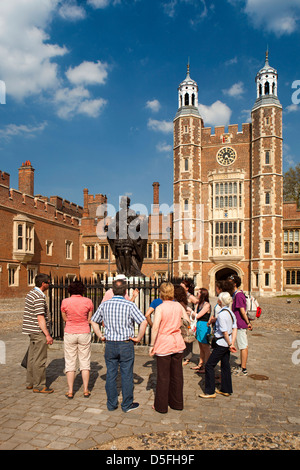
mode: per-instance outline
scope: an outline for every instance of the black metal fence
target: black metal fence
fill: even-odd
[[[68,288],[72,280],[63,278],[59,279],[57,278],[52,280],[49,289],[49,309],[51,314],[52,326],[52,334],[54,339],[59,340],[63,340],[64,330],[64,322],[61,315],[60,307],[63,299],[68,297]],[[135,300],[137,306],[143,314],[146,314],[151,302],[155,299],[159,297],[159,288],[161,283],[156,280],[149,280],[133,279],[128,285],[128,295],[131,297],[135,289],[138,289],[139,293]],[[112,287],[112,283],[107,282],[103,283],[92,279],[80,279],[86,287],[86,296],[92,300],[95,312],[100,304],[107,290]],[[150,326],[149,326],[144,337],[142,344],[149,344],[150,336]],[[98,341],[97,337],[93,334],[92,338],[94,343]]]

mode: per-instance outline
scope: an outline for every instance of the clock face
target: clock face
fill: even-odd
[[[225,147],[221,149],[220,149],[217,154],[217,159],[218,163],[224,166],[227,166],[233,164],[236,159],[236,155],[237,157],[235,150],[229,147]]]

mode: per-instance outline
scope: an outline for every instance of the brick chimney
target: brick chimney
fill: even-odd
[[[158,214],[159,212],[159,188],[160,184],[157,182],[155,182],[152,184],[153,188],[153,200],[152,211],[153,215],[154,213]]]
[[[89,203],[88,205],[89,197],[89,190],[86,188],[83,189],[84,197],[83,215],[83,217],[89,217]]]
[[[153,204],[155,205],[159,205],[159,188],[160,184],[158,182],[154,182],[152,186],[153,186]]]
[[[20,192],[24,193],[31,196],[34,196],[34,171],[35,171],[31,164],[32,163],[28,160],[24,163],[22,163],[22,165],[19,169],[19,184],[18,188]]]

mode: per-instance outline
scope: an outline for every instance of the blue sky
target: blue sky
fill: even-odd
[[[292,102],[292,84],[300,78],[300,0],[39,0],[0,0],[0,78],[6,85],[6,104],[0,104],[0,169],[11,174],[11,187],[18,188],[17,172],[23,161],[30,160],[35,170],[35,193],[47,196],[56,195],[83,205],[83,188],[87,187],[91,194],[99,193],[106,194],[110,203],[117,206],[120,194],[129,194],[133,203],[141,203],[149,207],[152,202],[152,182],[160,181],[160,202],[172,205],[173,153],[172,123],[178,106],[177,87],[186,75],[186,66],[189,59],[191,77],[198,82],[200,110],[206,127],[247,122],[256,97],[255,74],[264,65],[265,53],[268,46],[270,63],[279,72],[279,96],[284,112],[284,171],[300,162],[298,136],[300,124],[300,106]]]

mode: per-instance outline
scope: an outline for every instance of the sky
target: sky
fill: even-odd
[[[199,109],[206,127],[233,124],[249,123],[250,113],[256,98],[255,76],[265,63],[265,53],[268,47],[270,65],[277,69],[279,76],[278,96],[283,107],[284,150],[283,165],[284,172],[299,163],[300,91],[300,0],[0,0],[0,108],[0,170],[11,174],[11,187],[18,189],[18,168],[28,159],[35,169],[35,193],[47,196],[57,195],[83,206],[83,189],[88,188],[90,194],[106,194],[109,203],[117,207],[121,195],[129,195],[132,204],[142,204],[150,210],[153,197],[152,183],[158,181],[160,185],[160,202],[171,206],[173,201],[173,122],[178,106],[178,86],[185,78],[189,61],[191,78],[197,82],[199,89]]]

